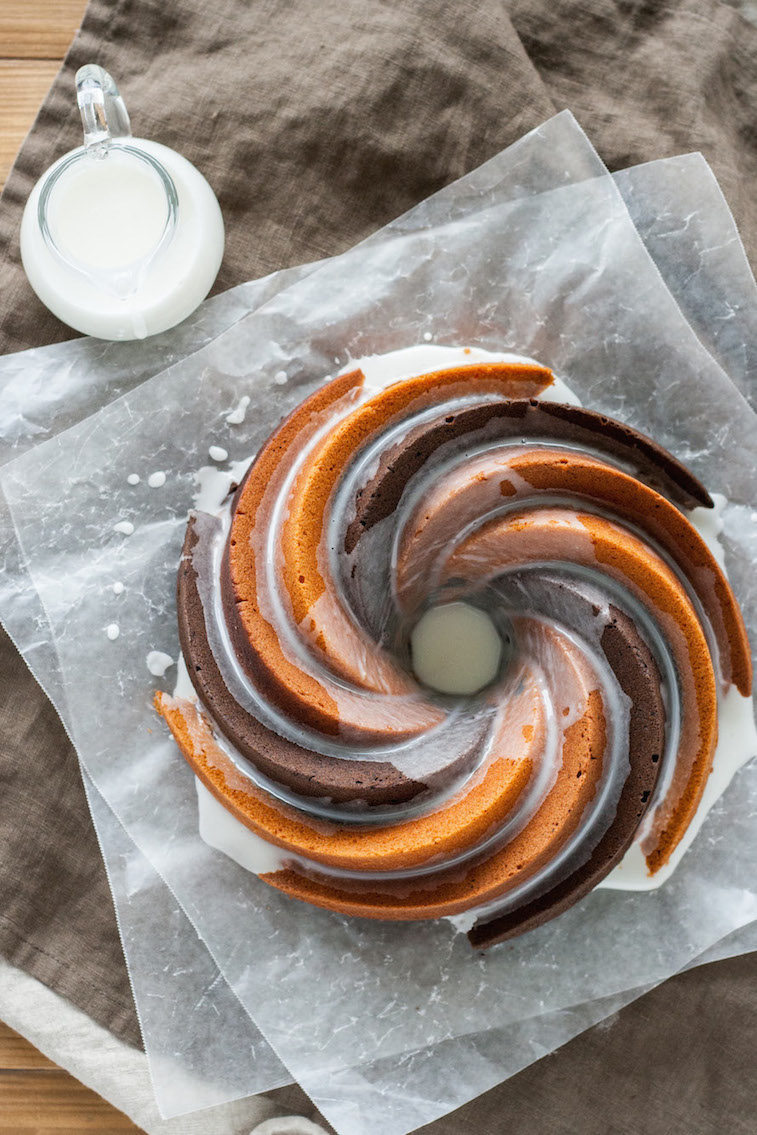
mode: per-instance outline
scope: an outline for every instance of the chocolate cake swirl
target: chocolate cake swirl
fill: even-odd
[[[300,899],[346,913],[378,919],[428,919],[474,912],[471,942],[480,947],[524,931],[563,911],[594,887],[640,837],[650,873],[666,863],[693,819],[708,776],[717,739],[719,696],[733,684],[744,695],[751,689],[751,661],[741,614],[723,572],[691,521],[691,509],[713,506],[706,489],[671,454],[630,427],[587,409],[550,401],[552,374],[534,363],[471,364],[412,377],[371,393],[359,368],[330,381],[302,403],[269,438],[221,516],[196,513],[190,520],[178,577],[180,643],[198,701],[158,695],[157,704],[196,774],[238,820],[281,851],[281,869],[263,874],[265,881]],[[504,644],[497,678],[474,696],[441,696],[415,679],[411,634],[426,611],[454,601],[485,610]]]

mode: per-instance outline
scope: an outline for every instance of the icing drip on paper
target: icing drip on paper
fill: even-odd
[[[148,653],[146,657],[146,664],[147,668],[152,675],[158,677],[163,677],[167,669],[174,664],[173,658],[168,654],[161,651],[153,650]]]
[[[229,425],[238,425],[244,422],[246,415],[247,409],[250,403],[250,397],[244,394],[240,399],[235,409],[227,414],[225,420]]]

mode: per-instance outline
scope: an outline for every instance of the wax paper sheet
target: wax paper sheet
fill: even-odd
[[[343,918],[289,901],[199,842],[191,776],[149,709],[153,683],[144,661],[150,649],[177,654],[173,589],[186,512],[209,445],[223,445],[233,459],[249,456],[285,411],[352,357],[432,339],[530,354],[554,368],[590,407],[612,413],[660,439],[730,502],[726,515],[727,562],[754,637],[757,621],[751,566],[757,550],[757,526],[751,522],[757,452],[754,414],[726,372],[732,365],[741,391],[754,389],[747,352],[737,370],[738,332],[729,339],[710,325],[704,275],[744,328],[753,317],[752,298],[738,284],[746,266],[730,221],[702,159],[682,159],[697,223],[687,219],[663,162],[628,175],[622,196],[570,115],[564,113],[360,246],[284,290],[195,354],[7,466],[1,477],[23,555],[5,576],[0,612],[31,663],[40,666],[39,599],[54,636],[69,727],[91,778],[121,824],[173,892],[239,1000],[287,1066],[340,1132],[400,1135],[468,1100],[693,960],[757,917],[756,769],[745,767],[715,810],[673,880],[654,894],[596,892],[552,924],[479,958],[448,924],[381,925]],[[244,394],[255,410],[233,427],[225,420]],[[624,204],[624,196],[660,264],[652,262]],[[26,563],[40,598],[22,601]],[[152,471],[167,471],[166,484],[152,491],[144,480]],[[684,247],[695,269],[677,274],[676,259]],[[117,621],[120,634],[111,642],[104,629]]]
[[[149,1066],[157,1098],[165,1118],[226,1102],[287,1083],[292,1080],[233,993],[165,883],[132,842],[85,773],[85,788],[114,893],[121,937],[132,980],[137,982],[140,1022],[149,1055]],[[145,928],[155,921],[155,911],[160,910],[159,933],[145,934]]]
[[[292,1080],[238,1001],[170,890],[129,838],[84,771],[84,783],[109,878],[134,997],[159,1108],[166,1118],[260,1092]],[[114,398],[136,387],[171,362],[185,358],[270,298],[276,291],[311,271],[315,265],[306,265],[244,284],[206,302],[179,327],[137,345],[83,338],[0,358],[0,465],[83,419]],[[50,628],[36,592],[26,586],[24,573],[13,568],[19,549],[8,541],[4,548],[4,580],[16,619],[36,632],[27,644],[26,659],[66,722],[67,718],[64,685]],[[225,1021],[222,1033],[216,1028],[218,1019]]]

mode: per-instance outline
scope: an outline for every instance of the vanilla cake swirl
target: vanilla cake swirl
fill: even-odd
[[[294,897],[344,913],[378,919],[432,919],[474,912],[473,945],[489,945],[550,919],[585,895],[617,864],[644,824],[643,851],[652,874],[667,862],[693,819],[711,768],[718,730],[718,698],[733,685],[745,696],[751,689],[751,661],[743,620],[726,577],[687,514],[712,503],[706,489],[671,454],[630,427],[597,413],[553,400],[553,374],[535,363],[472,363],[402,379],[375,393],[359,368],[338,376],[313,393],[274,431],[220,516],[196,512],[189,521],[178,583],[179,636],[196,700],[157,695],[157,704],[196,775],[235,817],[281,852],[280,865],[260,877]],[[413,677],[411,631],[429,607],[461,600],[488,613],[503,642],[503,661],[493,682],[473,697],[444,697],[424,687]]]

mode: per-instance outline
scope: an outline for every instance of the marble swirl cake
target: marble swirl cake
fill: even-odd
[[[565,910],[599,883],[637,839],[652,875],[667,863],[693,819],[709,775],[717,740],[719,698],[733,685],[744,696],[751,690],[751,662],[743,621],[726,577],[691,520],[691,510],[713,506],[707,491],[670,453],[624,424],[581,407],[550,400],[553,375],[535,363],[469,363],[368,390],[360,368],[337,377],[313,393],[275,430],[220,515],[194,513],[189,521],[178,583],[179,638],[196,699],[157,695],[157,705],[195,774],[230,813],[280,853],[274,868],[260,877],[289,895],[332,910],[372,919],[432,919],[469,913],[470,942],[483,947],[529,929]],[[455,601],[486,611],[504,644],[496,679],[473,696],[444,696],[420,684],[413,673],[412,630],[425,611]]]

